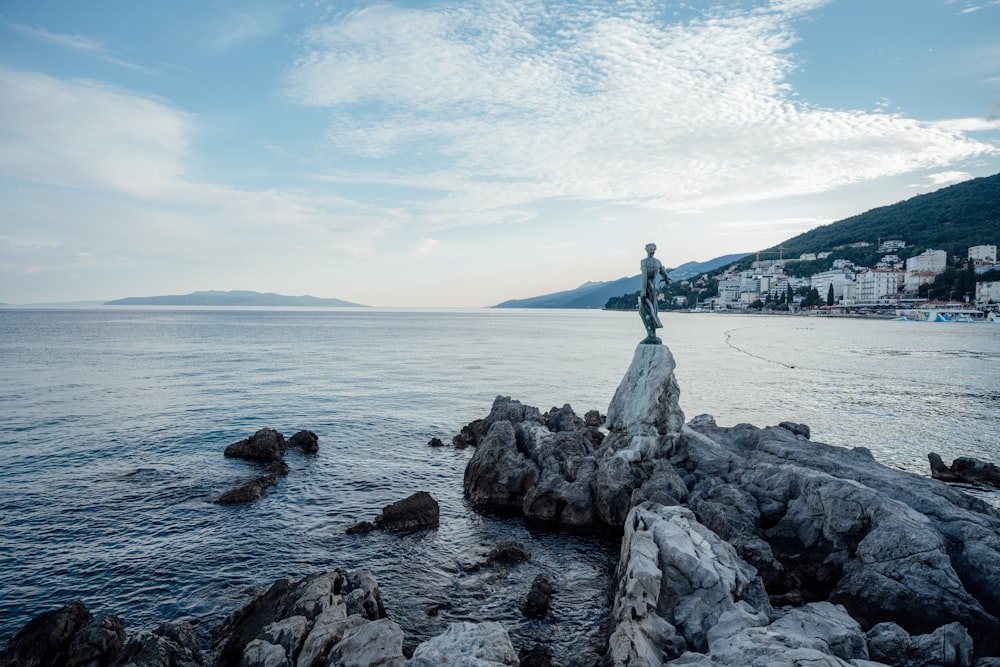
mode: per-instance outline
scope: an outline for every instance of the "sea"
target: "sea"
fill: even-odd
[[[409,647],[441,632],[453,621],[501,621],[518,649],[546,644],[560,665],[591,665],[603,646],[608,591],[620,548],[616,536],[582,534],[474,508],[462,495],[463,470],[472,453],[449,445],[462,426],[487,414],[496,395],[510,396],[544,411],[568,403],[581,415],[594,408],[604,413],[644,331],[636,313],[581,310],[216,309],[103,307],[84,309],[2,309],[0,318],[0,647],[31,617],[80,598],[92,612],[121,615],[129,633],[170,620],[190,620],[207,646],[221,620],[278,579],[338,568],[369,568],[377,578],[387,613],[402,626]],[[1000,325],[785,316],[666,313],[661,337],[673,352],[685,416],[712,414],[720,425],[805,423],[813,440],[846,447],[865,446],[885,465],[928,476],[927,454],[976,457],[1000,464]],[[289,474],[251,505],[223,506],[211,503],[220,493],[255,476],[260,465],[223,457],[225,447],[268,426],[288,436],[309,429],[319,437],[319,453],[288,452]],[[440,527],[407,536],[385,532],[348,536],[345,529],[418,490],[428,491],[441,505]],[[519,607],[537,573],[554,583],[551,613],[543,619],[526,619]],[[522,543],[533,555],[528,563],[502,568],[476,568],[490,549],[506,539]],[[996,493],[969,489],[1000,507]],[[430,447],[432,437],[449,444]]]

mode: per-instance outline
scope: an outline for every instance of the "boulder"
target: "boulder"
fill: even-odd
[[[928,456],[932,477],[947,482],[954,482],[995,487],[1000,489],[1000,466],[971,457],[961,457],[954,459],[951,466],[945,465],[938,454],[931,452]]]
[[[753,568],[739,558],[734,548],[698,522],[691,510],[677,506],[666,506],[644,503],[631,510],[626,523],[619,563],[614,576],[613,603],[610,619],[612,629],[604,665],[611,667],[638,667],[642,665],[659,664],[678,657],[686,650],[702,653],[707,651],[711,631],[726,614],[731,625],[738,618],[751,625],[766,624],[771,609],[763,585]]]
[[[519,664],[517,653],[514,649],[508,633],[500,623],[494,622],[473,623],[469,622],[456,622],[450,624],[445,632],[417,646],[411,659],[405,663],[407,667],[439,667],[443,665],[460,665],[464,667],[513,667]]]
[[[2,654],[4,667],[60,667],[90,665],[100,666],[112,664],[121,651],[124,638],[124,630],[120,619],[114,616],[102,615],[95,619],[80,600],[76,600],[64,607],[37,615],[13,635]]]
[[[665,503],[679,503],[688,493],[683,482],[665,459],[679,436],[684,417],[678,404],[679,392],[673,373],[675,364],[668,348],[662,346],[638,345],[626,376],[619,385],[605,421],[593,410],[587,421],[579,418],[568,404],[544,414],[503,396],[496,398],[489,417],[469,425],[461,437],[479,446],[465,469],[464,490],[477,505],[509,507],[518,510],[526,517],[578,527],[623,526],[628,510],[647,499]],[[607,437],[595,426],[603,421],[609,430]]]
[[[363,570],[353,571],[335,570],[308,576],[299,580],[281,579],[225,621],[219,631],[217,667],[251,667],[269,664],[286,664],[292,667],[312,667],[325,664],[328,657],[354,628],[386,617],[376,581],[369,572]],[[342,664],[351,664],[346,646],[338,654]]]
[[[412,532],[428,528],[434,528],[439,525],[440,509],[436,500],[426,492],[420,491],[402,500],[384,507],[382,513],[375,518],[374,523],[377,527],[395,530],[402,532]]]
[[[319,448],[317,435],[313,432],[308,430],[303,430],[296,433],[289,439],[287,444],[289,448],[295,448],[299,449],[305,453],[310,454],[317,453]]]
[[[224,451],[224,456],[259,461],[274,461],[282,458],[288,448],[283,435],[274,429],[266,428],[259,430],[251,436],[243,440],[230,444]]]
[[[203,663],[198,642],[194,630],[190,624],[185,622],[167,622],[150,631],[141,631],[132,636],[119,662],[117,667],[202,667]]]

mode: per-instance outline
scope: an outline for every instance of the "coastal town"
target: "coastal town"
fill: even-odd
[[[860,242],[822,252],[801,254],[797,257],[784,257],[780,247],[776,257],[762,257],[763,253],[757,253],[749,264],[737,262],[711,278],[717,282],[717,293],[713,295],[695,280],[690,286],[692,295],[672,295],[667,307],[704,311],[748,311],[775,310],[784,312],[841,315],[867,315],[916,319],[949,319],[957,321],[996,319],[1000,304],[1000,270],[996,245],[969,246],[966,257],[949,257],[947,251],[931,249],[901,259],[908,243],[900,238],[871,243]],[[829,259],[834,252],[854,249],[870,254],[874,248],[880,259],[872,266],[860,266],[846,258]],[[948,269],[961,273],[956,287],[932,289]],[[802,265],[826,261],[830,268],[806,275]]]

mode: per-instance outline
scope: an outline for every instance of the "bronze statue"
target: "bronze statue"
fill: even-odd
[[[657,274],[662,275],[665,287],[670,281],[668,275],[660,261],[653,256],[656,250],[656,245],[651,243],[644,246],[648,256],[641,261],[642,285],[638,301],[639,313],[647,332],[647,337],[640,343],[645,344],[658,344],[663,343],[654,330],[663,326],[658,316],[657,292],[656,283]]]

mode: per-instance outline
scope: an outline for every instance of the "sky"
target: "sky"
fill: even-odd
[[[480,307],[637,274],[648,242],[666,266],[762,249],[820,225],[969,179],[1000,173],[1000,0],[720,0],[716,2],[495,0],[284,2],[109,0],[0,0],[0,302],[17,304],[179,294],[200,290],[249,290],[334,298],[383,307]]]

